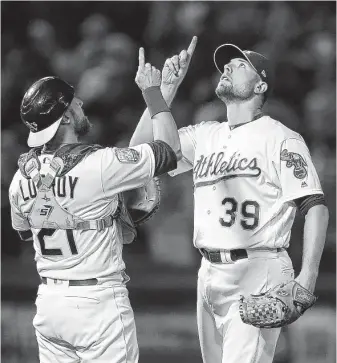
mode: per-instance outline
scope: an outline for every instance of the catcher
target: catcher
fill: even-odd
[[[11,207],[12,226],[24,241],[33,241],[38,274],[41,280],[36,301],[37,311],[33,322],[39,349],[40,363],[63,362],[73,363],[86,362],[137,363],[139,356],[134,317],[128,296],[126,285],[129,279],[125,272],[125,266],[122,256],[123,244],[132,242],[135,237],[135,224],[143,222],[155,211],[158,204],[158,183],[154,178],[176,167],[180,151],[180,144],[175,122],[160,92],[161,72],[145,62],[144,51],[141,47],[139,54],[139,66],[135,81],[141,90],[151,115],[155,137],[155,141],[130,148],[102,147],[98,145],[86,145],[79,142],[79,138],[89,131],[90,124],[82,109],[82,101],[75,96],[73,87],[57,77],[45,77],[34,83],[24,95],[21,105],[21,118],[30,131],[27,143],[31,150],[19,158],[19,168],[12,181],[9,192]],[[134,193],[125,193],[136,188],[140,188]],[[130,215],[125,203],[130,203]],[[157,196],[150,199],[149,194]]]

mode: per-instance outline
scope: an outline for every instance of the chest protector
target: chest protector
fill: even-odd
[[[58,149],[45,172],[45,175],[40,175],[41,165],[38,157],[41,153],[41,148],[34,148],[27,153],[20,156],[18,163],[22,175],[27,179],[32,179],[37,188],[37,194],[31,210],[27,218],[31,228],[39,229],[46,228],[68,230],[66,229],[79,230],[95,230],[100,231],[113,225],[114,220],[118,219],[122,226],[123,238],[123,243],[130,243],[136,238],[136,230],[129,214],[124,204],[124,200],[121,194],[117,195],[118,201],[115,211],[110,215],[100,219],[94,220],[85,220],[69,212],[58,203],[54,195],[52,187],[56,177],[62,177],[78,164],[83,158],[91,153],[96,151],[102,147],[98,145],[72,144],[68,144]]]

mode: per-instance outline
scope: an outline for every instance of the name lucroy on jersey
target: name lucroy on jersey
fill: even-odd
[[[52,189],[54,196],[63,198],[69,196],[70,200],[74,198],[75,188],[79,179],[78,177],[74,177],[67,175],[69,176],[59,177],[55,178],[55,181],[52,185]],[[36,186],[32,180],[33,179],[24,179],[19,181],[19,186],[23,200],[24,201],[31,199],[36,198],[37,194],[37,190]]]

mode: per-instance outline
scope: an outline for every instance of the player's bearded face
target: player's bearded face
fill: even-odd
[[[85,115],[82,108],[83,102],[75,96],[69,109],[69,113],[70,112],[73,119],[73,124],[74,130],[77,136],[82,137],[86,135],[90,130],[92,126],[92,125],[88,119]]]
[[[227,79],[220,79],[220,80],[215,91],[217,95],[221,100],[226,101],[233,101],[237,100],[240,101],[247,100],[251,99],[254,95],[254,87],[256,83],[256,80],[248,79],[241,79],[237,79],[236,80],[234,76],[233,79],[225,80]]]
[[[89,120],[84,114],[82,110],[82,109],[78,110],[72,110],[72,114],[74,122],[74,130],[76,134],[80,137],[82,137],[86,135],[90,130],[92,126],[92,125]]]
[[[225,102],[229,102],[242,101],[251,99],[254,95],[254,88],[258,79],[257,75],[254,71],[249,69],[244,70],[239,68],[234,65],[229,73],[226,69],[220,79],[215,91],[217,95],[221,100]]]
[[[76,134],[81,137],[86,135],[89,132],[92,125],[89,120],[84,114],[80,116],[81,115],[76,114],[76,115],[74,118],[74,129]]]

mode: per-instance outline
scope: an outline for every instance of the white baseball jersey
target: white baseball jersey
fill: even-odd
[[[143,186],[154,176],[155,168],[155,160],[153,151],[149,145],[144,144],[126,149],[106,148],[93,152],[87,156],[64,176],[56,178],[53,192],[59,204],[73,214],[84,220],[97,220],[112,214],[116,209],[118,202],[118,193]],[[106,277],[123,270],[125,266],[122,257],[122,230],[119,222],[115,220],[112,226],[101,231],[93,230],[76,230],[32,229],[37,269],[40,276],[66,280]],[[18,231],[26,231],[30,229],[27,217],[31,210],[37,193],[36,187],[32,180],[24,178],[19,169],[13,178],[9,191],[13,228]],[[49,154],[43,154],[39,157],[42,175],[54,155]]]
[[[212,249],[267,248],[288,247],[292,227],[296,212],[296,205],[292,200],[312,194],[323,194],[319,180],[308,149],[302,137],[279,122],[267,116],[263,117],[230,130],[228,123],[220,123],[215,121],[203,122],[194,126],[189,126],[179,130],[183,158],[178,164],[177,169],[169,173],[172,176],[193,169],[194,191],[194,247]]]

